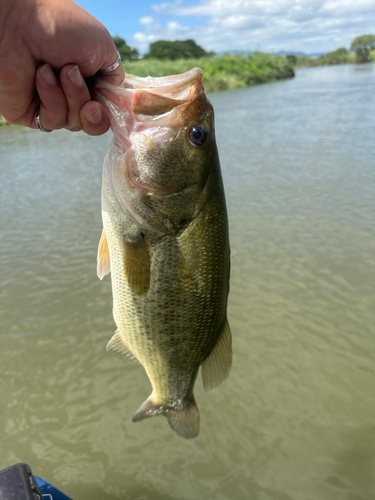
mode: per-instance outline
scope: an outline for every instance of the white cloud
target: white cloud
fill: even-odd
[[[153,5],[152,9],[158,22],[151,18],[141,18],[143,31],[136,34],[134,40],[143,52],[148,49],[148,44],[159,39],[171,40],[193,38],[207,50],[221,51],[238,50],[262,50],[267,51],[290,50],[300,50],[306,52],[325,52],[341,46],[349,47],[350,43],[355,36],[375,31],[375,0],[201,0],[196,3],[188,3],[181,0]],[[191,26],[194,18],[198,19],[194,27]],[[188,18],[185,24],[182,18]]]
[[[173,21],[167,23],[167,31],[172,37],[175,33],[176,36],[183,34],[180,32],[185,32],[185,33],[189,32],[189,28],[178,23]]]
[[[154,21],[153,17],[141,17],[139,20],[140,24],[147,27],[153,25]]]
[[[144,28],[144,32],[137,32],[134,36],[135,45],[143,52],[148,50],[149,44],[160,39],[173,40],[190,38],[191,29],[175,21],[167,22],[166,26],[163,26],[150,17],[147,22],[143,21],[147,18],[142,18],[143,22],[140,21]]]

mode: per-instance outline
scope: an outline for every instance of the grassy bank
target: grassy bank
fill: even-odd
[[[238,55],[225,55],[213,58],[187,59],[174,61],[150,59],[143,59],[135,61],[126,61],[124,65],[126,72],[140,76],[163,76],[182,73],[187,71],[194,67],[200,67],[203,72],[203,81],[206,92],[212,92],[247,87],[256,84],[264,83],[278,80],[293,77],[294,73],[292,65],[286,61],[283,57],[270,55],[263,53],[254,53],[254,54],[242,56]]]

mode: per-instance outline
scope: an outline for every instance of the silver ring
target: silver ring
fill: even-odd
[[[121,63],[121,57],[118,51],[117,52],[117,57],[114,63],[107,67],[99,70],[99,73],[102,74],[107,74],[115,70]]]
[[[42,125],[40,120],[40,116],[39,115],[40,109],[38,108],[36,113],[35,116],[35,122],[37,127],[40,131],[48,133],[52,132],[52,130],[45,129]]]

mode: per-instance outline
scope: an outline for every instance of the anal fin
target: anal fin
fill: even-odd
[[[105,232],[104,227],[102,233],[99,243],[97,258],[97,273],[98,277],[102,280],[104,276],[110,272],[110,260],[108,243]]]
[[[128,346],[123,338],[123,336],[117,331],[108,343],[106,347],[107,351],[114,351],[116,352],[124,355],[130,360],[137,363],[139,362],[135,355],[132,352]]]
[[[204,389],[206,391],[214,388],[220,384],[228,375],[231,367],[232,359],[232,340],[231,333],[227,318],[225,318],[224,324],[220,334],[213,348],[201,365],[201,369]]]

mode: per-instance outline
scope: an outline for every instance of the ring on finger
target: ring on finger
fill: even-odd
[[[102,74],[107,74],[115,70],[121,63],[121,57],[118,51],[117,52],[117,57],[115,61],[109,66],[105,68],[99,70],[99,73]]]
[[[42,125],[40,119],[40,117],[39,112],[40,114],[40,109],[38,108],[35,115],[35,123],[37,127],[40,131],[48,133],[52,132],[52,130],[45,129]]]

